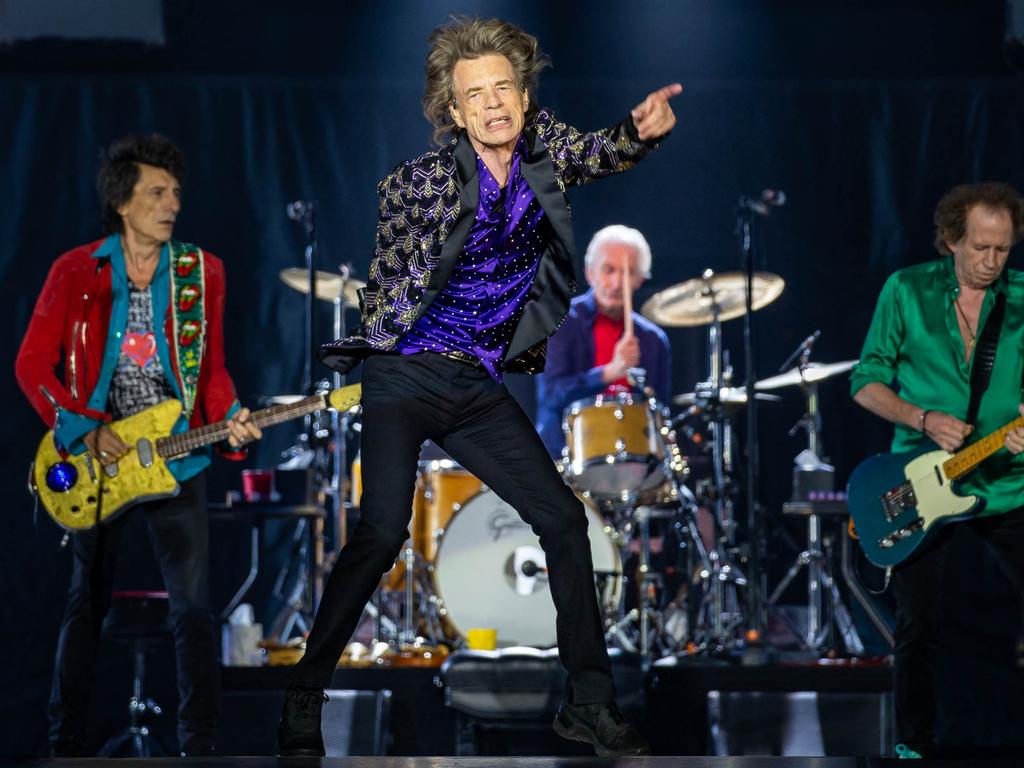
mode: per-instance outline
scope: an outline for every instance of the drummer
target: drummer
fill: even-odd
[[[593,235],[585,254],[585,276],[590,288],[586,293],[573,299],[566,321],[549,340],[545,373],[537,378],[537,428],[552,457],[560,458],[565,444],[562,428],[563,410],[573,402],[605,393],[631,392],[632,388],[626,378],[627,368],[645,368],[648,382],[662,402],[667,402],[670,395],[671,355],[667,337],[660,328],[636,313],[632,313],[633,333],[625,333],[624,291],[636,292],[650,275],[651,250],[643,234],[636,229],[617,224],[604,227]]]

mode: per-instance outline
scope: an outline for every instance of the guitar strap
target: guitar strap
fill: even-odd
[[[205,341],[206,324],[205,311],[205,291],[203,251],[195,245],[173,241],[170,243],[172,304],[174,337],[172,341],[178,368],[184,414],[186,419],[191,417],[195,402]]]
[[[977,417],[981,399],[988,387],[995,358],[998,341],[1002,329],[1006,298],[1005,292],[997,292],[995,303],[982,331],[975,349],[970,381],[971,390],[966,422],[973,425]]]

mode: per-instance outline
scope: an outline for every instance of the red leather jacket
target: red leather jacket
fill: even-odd
[[[74,249],[60,256],[54,263],[39,296],[16,360],[16,377],[20,387],[49,428],[54,426],[55,412],[43,389],[66,411],[99,420],[109,420],[109,416],[91,410],[86,406],[100,376],[109,329],[113,297],[111,259],[92,256],[104,239]],[[222,262],[210,253],[204,252],[206,343],[201,365],[195,405],[190,422],[191,427],[222,420],[228,416],[236,401],[235,387],[225,367],[223,348],[223,317],[225,282]],[[164,331],[167,338],[173,338],[172,315],[169,301],[164,310]],[[172,343],[170,351],[173,372],[181,391],[180,374]],[[64,360],[64,378],[59,380],[56,372],[62,356]]]

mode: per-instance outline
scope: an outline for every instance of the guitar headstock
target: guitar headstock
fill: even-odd
[[[348,409],[359,404],[361,396],[361,384],[353,384],[332,390],[326,395],[328,403],[331,407],[340,412]]]

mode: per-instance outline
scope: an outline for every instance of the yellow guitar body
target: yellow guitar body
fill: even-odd
[[[156,438],[169,435],[181,413],[182,407],[180,401],[169,399],[110,425],[123,442],[131,446],[130,452],[117,462],[105,467],[88,453],[62,458],[55,447],[52,430],[44,436],[37,451],[33,468],[33,480],[42,504],[57,523],[68,530],[83,530],[108,520],[130,506],[143,502],[177,495],[180,486],[156,450]],[[77,474],[77,482],[66,491],[52,490],[47,481],[47,473],[61,462],[71,465]]]
[[[132,450],[116,463],[104,466],[87,452],[74,456],[62,457],[56,448],[52,431],[47,432],[37,450],[32,470],[33,487],[47,512],[61,526],[71,531],[87,529],[112,518],[129,507],[144,502],[176,495],[180,488],[157,449],[157,440],[169,436],[182,411],[182,404],[176,400],[170,399],[109,425]],[[262,426],[301,416],[329,406],[339,411],[347,410],[360,402],[361,385],[356,384],[336,389],[323,396],[311,396],[295,406],[277,406],[253,413],[253,421]],[[186,449],[216,441],[223,436],[211,435],[190,444]],[[207,427],[191,430],[175,437],[187,437],[211,429]]]

